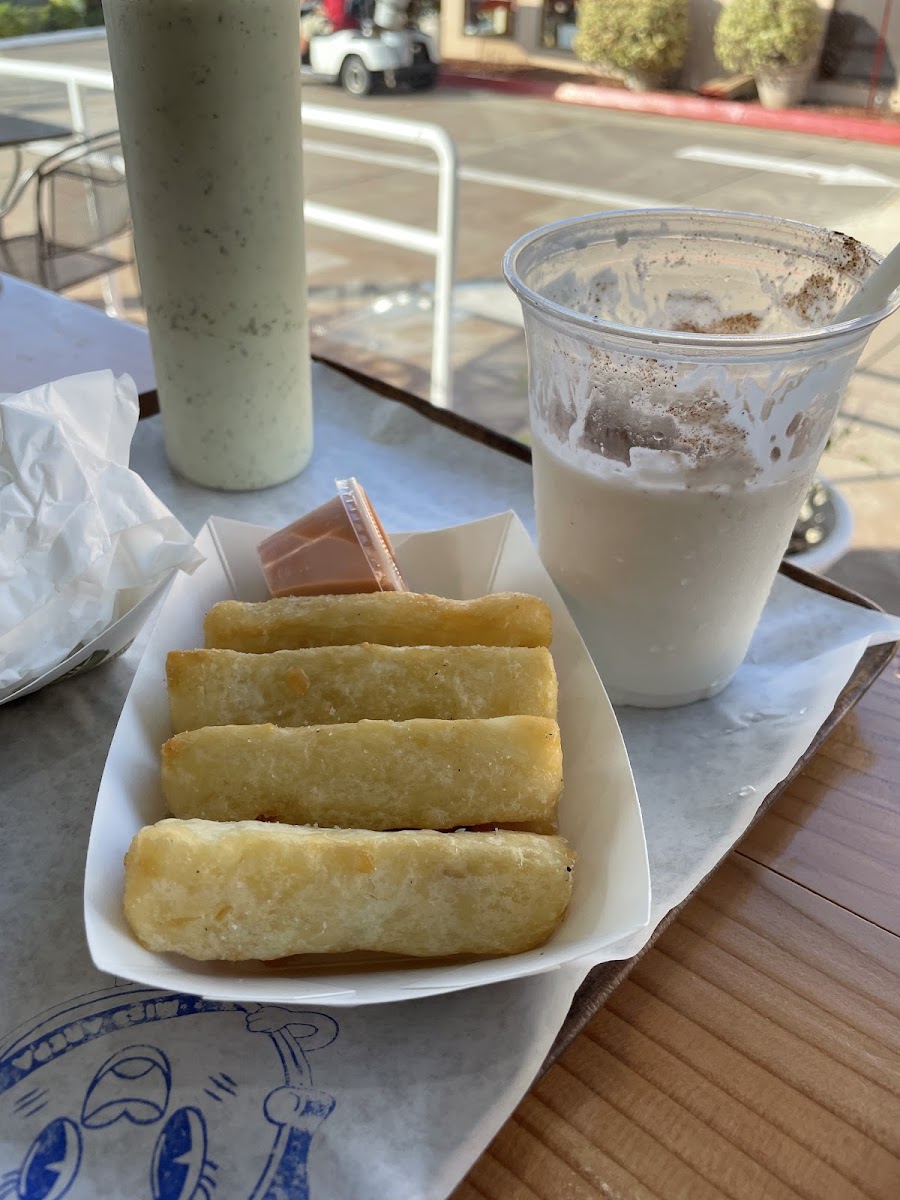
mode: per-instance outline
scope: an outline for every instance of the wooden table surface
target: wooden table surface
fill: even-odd
[[[768,813],[743,840],[550,1071],[540,1079],[456,1192],[453,1200],[584,1200],[600,1196],[614,1200],[763,1200],[802,1197],[812,1200],[897,1200],[900,1195],[900,660],[898,656]]]

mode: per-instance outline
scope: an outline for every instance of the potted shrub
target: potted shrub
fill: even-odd
[[[687,0],[580,0],[577,11],[577,32],[572,47],[582,61],[622,73],[627,84],[637,90],[663,86],[667,79],[683,65],[688,42]]]
[[[733,72],[751,72],[755,78],[761,103],[768,108],[786,108],[798,103],[802,100],[816,64],[816,54],[820,37],[820,16],[816,0],[732,0],[721,12],[715,27],[714,48],[716,56],[726,69]]]

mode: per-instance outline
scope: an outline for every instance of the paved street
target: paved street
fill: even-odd
[[[444,89],[431,94],[387,95],[356,102],[333,87],[311,84],[304,94],[309,103],[435,122],[455,138],[461,161],[454,358],[454,407],[517,435],[527,426],[523,341],[515,305],[499,281],[502,252],[521,233],[547,222],[600,209],[671,204],[765,212],[844,230],[885,251],[900,237],[900,148],[596,110],[488,92]],[[308,229],[308,261],[316,348],[426,394],[431,331],[429,293],[434,263],[423,255],[319,228]],[[858,521],[854,551],[833,573],[900,611],[900,352],[900,316],[874,335],[852,386],[823,470],[842,486]],[[306,145],[307,192],[312,200],[433,229],[438,185],[434,174],[400,167],[398,158],[426,168],[431,156],[412,147],[311,130]],[[68,111],[63,87],[0,78],[0,109],[64,119]],[[22,52],[31,58],[96,67],[108,66],[103,39]],[[86,105],[92,129],[98,131],[116,125],[112,95],[94,92]],[[366,162],[334,156],[340,146],[366,150]]]

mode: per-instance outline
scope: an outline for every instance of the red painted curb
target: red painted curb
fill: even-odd
[[[441,70],[439,83],[458,88],[477,88],[554,100],[560,102],[600,108],[767,129],[900,146],[900,122],[823,112],[811,109],[768,110],[755,103],[727,101],[680,93],[654,92],[639,93],[599,85],[519,79]]]

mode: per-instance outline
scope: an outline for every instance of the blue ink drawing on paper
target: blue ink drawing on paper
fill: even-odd
[[[217,1193],[232,1200],[310,1200],[308,1165],[313,1137],[336,1104],[331,1094],[314,1088],[308,1055],[331,1044],[338,1035],[338,1023],[325,1013],[272,1006],[211,1001],[144,988],[124,987],[83,996],[38,1017],[28,1027],[0,1042],[0,1200],[98,1200],[102,1195],[130,1200],[213,1200]]]

